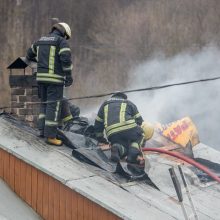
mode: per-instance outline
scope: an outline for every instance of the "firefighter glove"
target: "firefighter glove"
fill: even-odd
[[[73,79],[71,75],[67,75],[65,81],[65,87],[68,87],[72,85],[73,81]]]
[[[102,137],[98,137],[96,138],[99,143],[108,144],[108,142],[106,138]]]

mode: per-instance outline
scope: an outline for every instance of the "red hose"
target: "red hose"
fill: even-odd
[[[142,151],[148,151],[157,152],[170,155],[171,156],[178,158],[194,166],[203,171],[209,176],[213,179],[217,181],[219,184],[220,182],[220,178],[208,169],[208,168],[201,164],[186,156],[177,152],[173,152],[166,150],[158,148],[142,148]]]

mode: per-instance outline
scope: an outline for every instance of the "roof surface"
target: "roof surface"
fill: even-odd
[[[173,163],[164,158],[154,155],[148,157],[152,166],[149,171],[149,176],[160,189],[159,191],[144,183],[140,182],[126,182],[119,184],[111,181],[103,175],[99,175],[98,169],[90,165],[81,162],[71,156],[72,149],[65,147],[54,147],[45,144],[43,140],[38,138],[30,130],[28,131],[7,120],[3,117],[0,117],[0,147],[12,154],[60,181],[70,188],[100,205],[115,214],[124,219],[138,220],[143,218],[154,219],[184,219],[181,209],[176,199],[176,195],[168,174],[168,169]],[[185,168],[184,170],[189,173],[189,181],[192,176],[195,180],[190,187],[200,219],[217,219],[220,206],[220,185],[213,182],[205,186],[195,184],[198,179],[192,172]],[[220,163],[220,153],[202,144],[195,146],[195,153],[200,155],[200,157],[206,155]],[[188,213],[192,212],[187,199],[184,199]]]

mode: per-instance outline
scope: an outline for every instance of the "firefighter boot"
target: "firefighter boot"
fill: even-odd
[[[129,150],[127,158],[127,162],[130,163],[132,163],[140,165],[144,165],[144,158],[141,151],[138,148],[134,147],[130,147]]]
[[[115,143],[115,144],[112,145],[111,150],[111,160],[114,162],[118,162],[120,161],[120,157],[121,159],[124,155],[124,147],[120,144]]]
[[[46,143],[51,145],[60,146],[62,145],[62,141],[56,138],[47,138]]]
[[[136,148],[132,147],[130,147],[127,159],[127,164],[128,162],[127,166],[130,171],[138,175],[140,175],[144,174],[145,164],[145,160],[143,155],[141,151]]]

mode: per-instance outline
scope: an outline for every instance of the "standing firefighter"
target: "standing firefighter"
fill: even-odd
[[[71,30],[68,24],[64,23],[58,23],[53,25],[52,30],[49,34],[40,38],[39,40],[32,44],[31,48],[28,49],[26,57],[29,60],[36,58],[37,62],[37,80],[39,87],[39,95],[41,99],[41,102],[48,102],[41,104],[41,109],[39,117],[39,123],[40,135],[47,137],[46,141],[48,144],[57,145],[57,146],[62,145],[62,141],[57,138],[57,128],[60,121],[60,117],[63,94],[63,88],[64,84],[66,87],[71,86],[73,81],[72,76],[72,70],[71,51],[67,41],[71,36]]]
[[[127,100],[127,95],[121,92],[117,92],[108,100],[103,103],[98,112],[95,122],[95,129],[96,137],[99,142],[105,143],[106,141],[103,135],[103,131],[105,130],[106,135],[111,144],[111,160],[117,162],[122,158],[127,156],[127,162],[139,164],[144,166],[144,158],[142,153],[141,148],[145,139],[143,131],[141,127],[143,120],[136,106],[131,101]]]

